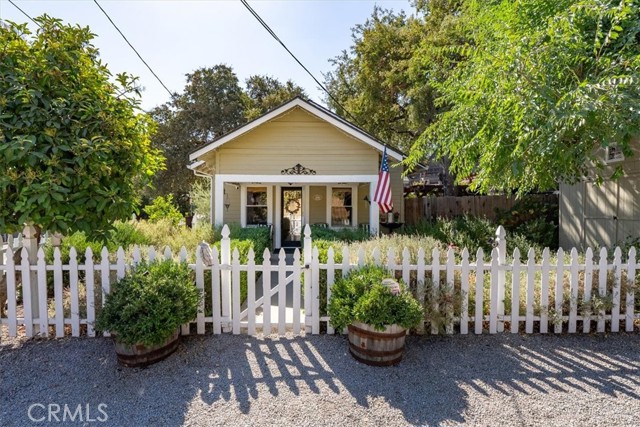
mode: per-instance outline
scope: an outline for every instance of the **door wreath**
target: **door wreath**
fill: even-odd
[[[288,201],[285,207],[285,210],[290,214],[296,214],[300,209],[300,202],[297,200],[293,199]]]

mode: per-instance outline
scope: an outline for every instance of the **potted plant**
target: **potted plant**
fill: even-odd
[[[115,283],[106,298],[105,304],[96,320],[96,331],[108,331],[113,334],[118,361],[125,366],[145,366],[159,361],[167,357],[177,348],[179,336],[179,326],[190,321],[196,317],[197,309],[201,296],[194,283],[193,272],[186,263],[177,263],[169,260],[154,262],[143,262],[133,267],[131,272]]]
[[[397,364],[402,359],[406,331],[423,321],[423,313],[421,305],[410,293],[401,281],[397,282],[390,271],[382,267],[369,265],[348,272],[345,277],[338,279],[332,288],[332,293],[328,308],[331,325],[339,331],[348,328],[350,352],[355,359],[369,365],[384,366]]]

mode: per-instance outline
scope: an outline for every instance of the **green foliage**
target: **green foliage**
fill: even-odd
[[[268,76],[254,75],[245,80],[246,86],[244,106],[244,115],[247,121],[253,120],[265,113],[281,105],[297,96],[306,97],[306,93],[302,87],[296,85],[293,81],[289,80],[284,84],[280,83],[277,79]]]
[[[201,296],[194,283],[194,272],[184,263],[175,263],[171,260],[151,263],[141,263],[123,278],[114,284],[106,299],[105,305],[96,320],[96,330],[112,332],[120,342],[131,345],[142,343],[148,346],[160,344],[170,337],[179,326],[192,320],[196,317],[198,304]]]
[[[165,197],[161,196],[156,197],[151,204],[144,207],[144,210],[148,216],[148,222],[155,223],[161,220],[166,220],[174,226],[176,226],[185,219],[175,204],[171,194]]]
[[[472,188],[482,192],[514,189],[521,195],[535,189],[555,189],[559,180],[573,182],[591,173],[598,180],[621,175],[619,169],[613,172],[605,170],[597,148],[617,143],[626,155],[631,155],[630,140],[640,132],[640,122],[637,110],[640,94],[637,88],[640,77],[640,6],[631,0],[613,1],[587,0],[551,0],[495,1],[469,0],[464,2],[460,25],[473,40],[457,51],[464,58],[444,82],[436,86],[442,95],[441,104],[451,107],[422,136],[412,149],[408,166],[435,154],[452,159],[452,168],[461,179],[473,176]]]
[[[200,178],[195,180],[189,192],[190,199],[193,206],[193,214],[198,216],[200,222],[210,223],[210,214],[211,192],[211,180]]]
[[[135,224],[137,230],[141,232],[147,240],[147,244],[155,247],[159,249],[163,249],[168,246],[174,253],[180,251],[182,247],[186,248],[190,256],[192,256],[198,244],[203,240],[209,242],[216,240],[219,236],[209,223],[200,223],[190,229],[190,228],[180,226],[176,227],[169,220],[161,220],[155,223],[145,221],[140,221]]]
[[[332,294],[328,308],[332,326],[339,332],[354,321],[359,321],[371,325],[378,330],[384,330],[386,325],[397,324],[407,329],[417,326],[423,318],[423,314],[421,306],[406,288],[404,284],[400,282],[401,292],[395,296],[390,289],[382,284],[384,278],[393,278],[393,274],[382,267],[372,266],[366,266],[361,268],[350,271],[346,277],[338,279],[332,289]]]
[[[311,234],[314,240],[340,241],[353,242],[364,241],[370,239],[371,235],[363,229],[348,228],[338,229],[334,229],[318,226],[311,226]]]
[[[44,230],[66,234],[82,231],[91,236],[105,236],[115,220],[129,218],[137,207],[140,191],[150,180],[153,174],[162,167],[162,156],[149,144],[154,124],[139,108],[137,79],[127,74],[119,74],[114,78],[100,60],[98,51],[91,43],[94,36],[87,27],[65,25],[60,21],[44,15],[35,19],[41,28],[33,35],[25,25],[4,21],[0,28],[0,168],[0,230],[11,232],[22,229],[25,223],[31,223]]]

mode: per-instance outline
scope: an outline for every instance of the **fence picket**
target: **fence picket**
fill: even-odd
[[[634,306],[635,296],[634,291],[636,283],[636,250],[633,246],[629,251],[628,257],[627,276],[627,290],[626,297],[625,320],[625,332],[633,332],[634,328]]]
[[[469,318],[468,308],[469,296],[469,253],[467,248],[465,247],[462,252],[461,271],[461,306],[460,329],[460,333],[465,335],[468,334]]]
[[[417,287],[416,294],[420,305],[424,307],[425,303],[425,251],[421,246],[418,251],[417,258]],[[422,321],[418,325],[416,329],[417,333],[421,335],[425,333],[425,322],[423,317]],[[377,246],[374,250],[374,252],[378,250]]]
[[[135,245],[132,254],[132,258],[133,264],[134,266],[140,263],[142,259],[140,247],[137,245]]]
[[[22,257],[21,268],[22,282],[24,313],[24,318],[25,332],[27,337],[33,337],[33,314],[31,304],[32,299],[31,296],[31,281],[30,268],[27,249],[23,246],[21,255]]]
[[[570,284],[570,305],[569,316],[568,333],[575,333],[577,326],[577,315],[578,293],[579,282],[578,271],[579,266],[577,249],[573,248],[571,251]]]
[[[335,269],[334,260],[335,256],[333,247],[329,247],[327,254],[327,303],[331,300],[332,290],[333,285],[335,281]],[[336,332],[334,329],[328,321],[327,328],[327,333],[332,335]]]
[[[95,337],[95,330],[94,326],[95,318],[95,296],[94,292],[95,282],[94,269],[95,269],[92,249],[88,246],[85,252],[85,286],[86,302],[87,324],[87,335],[90,337]]]
[[[101,300],[101,306],[103,307],[105,302],[105,298],[110,291],[110,272],[109,253],[106,247],[103,247],[101,254],[101,262],[100,266],[101,274],[101,285],[102,289]],[[106,331],[102,334],[106,337],[110,337],[110,332]],[[151,250],[150,252],[150,259],[151,257]]]
[[[263,335],[266,336],[270,335],[272,331],[271,318],[271,299],[270,295],[271,287],[271,260],[270,262],[271,255],[267,249],[265,248],[262,269],[263,291],[263,322],[262,326],[263,330]],[[306,316],[310,316],[308,312],[305,312]]]
[[[70,308],[71,322],[72,336],[77,337],[80,335],[79,304],[78,273],[77,251],[73,246],[69,252],[69,285],[71,297]]]
[[[402,280],[403,280],[405,284],[409,285],[410,281],[410,270],[411,256],[408,248],[406,246],[403,250],[402,255]]]
[[[491,279],[490,294],[490,312],[489,331],[491,335],[497,333],[499,302],[498,304],[499,290],[499,259],[498,250],[494,248],[491,254],[491,271],[490,275]]]
[[[319,323],[320,318],[319,311],[319,252],[317,247],[314,246],[312,256],[312,284],[311,288],[312,292],[312,310],[313,314],[312,333],[315,334],[319,334],[320,330],[319,329],[320,324]]]
[[[212,317],[213,329],[213,334],[221,334],[222,330],[221,319],[221,294],[220,271],[220,262],[219,253],[217,247],[213,245],[212,250],[211,280]]]
[[[57,338],[64,337],[64,318],[63,297],[64,299],[63,290],[63,270],[60,250],[57,246],[54,251],[54,262],[53,266],[54,288],[55,314],[55,324],[56,336]]]
[[[148,258],[149,262],[153,262],[155,261],[157,256],[155,248],[152,245],[148,250]]]
[[[186,246],[182,246],[179,252],[179,260],[184,263],[187,262],[188,257],[188,253],[186,248],[184,247]],[[196,252],[201,252],[197,250],[196,250]]]
[[[526,314],[525,333],[533,333],[533,321],[534,313],[533,306],[535,298],[535,251],[531,247],[528,252],[527,269],[527,277],[526,310]]]
[[[440,308],[438,303],[440,287],[439,288],[440,276],[440,251],[435,247],[432,251],[432,277],[431,300],[431,307],[434,314],[433,318],[435,314],[439,312]],[[439,327],[432,319],[431,322],[431,334],[437,335]]]
[[[233,249],[231,265],[232,269],[231,279],[232,293],[231,291],[232,303],[232,309],[231,313],[232,325],[232,333],[236,335],[240,334],[240,317],[241,309],[240,302],[241,298],[240,291],[240,269],[239,252],[237,248]]]
[[[445,296],[445,334],[453,334],[453,320],[454,314],[453,305],[453,294],[455,287],[454,279],[455,265],[455,255],[453,250],[450,246],[447,253],[446,274],[446,284],[444,288]]]
[[[8,333],[9,337],[17,337],[17,300],[16,296],[17,292],[16,285],[16,272],[14,260],[14,251],[11,245],[8,243],[6,254],[6,277],[5,275],[7,286],[7,303],[8,307],[7,311],[8,323]],[[13,238],[10,234],[9,239]],[[25,297],[23,293],[23,301]],[[24,258],[24,251],[23,253],[23,260]]]
[[[196,249],[195,254],[195,264],[196,286],[200,293],[200,295],[204,295],[204,265],[202,259],[202,254],[200,250]],[[204,303],[204,298],[201,298],[198,305],[196,322],[197,324],[197,334],[205,334]],[[182,250],[184,251],[184,261],[180,262],[186,262],[186,250],[183,246]],[[181,255],[183,253],[181,250]]]
[[[380,266],[381,264],[381,258],[380,249],[377,247],[375,247],[372,252],[372,256],[373,262],[374,264]]]
[[[564,296],[563,292],[564,284],[564,252],[562,248],[560,248],[557,253],[556,277],[554,298],[555,300],[554,310],[555,314],[554,319],[554,333],[562,333],[563,317],[563,302]]]
[[[357,252],[357,257],[358,261],[357,262],[358,266],[361,267],[365,265],[365,252],[363,247],[361,246],[360,246]]]
[[[42,247],[38,249],[37,266],[38,295],[40,319],[39,320],[39,332],[42,336],[47,337],[49,336],[49,331],[47,295],[47,275],[45,255]]]
[[[231,319],[231,272],[229,268],[231,263],[231,253],[230,232],[229,228],[226,224],[221,231],[222,237],[220,243],[221,293],[222,322],[224,323],[222,327],[223,332],[229,332],[230,330],[229,324]]]
[[[599,298],[606,298],[607,270],[607,253],[606,248],[602,247],[600,251],[599,263],[598,267],[599,271],[599,275],[598,294]],[[597,327],[597,333],[605,332],[605,312],[604,307],[599,310],[598,316]]]
[[[301,277],[301,255],[299,250],[297,247],[294,252],[293,263],[293,300],[293,333],[297,335],[301,330],[300,314],[301,304],[301,297],[300,293],[301,283],[300,279]],[[329,284],[326,288],[330,289]]]
[[[515,248],[513,255],[512,277],[511,298],[511,306],[510,327],[511,333],[519,333],[520,295],[520,277],[521,269],[520,252],[518,248]]]
[[[484,267],[485,269],[484,260],[484,253],[481,247],[476,251],[476,269],[475,292],[475,309],[474,324],[475,334],[481,334],[483,330],[484,314]]]
[[[621,247],[616,247],[614,254],[614,273],[613,300],[613,304],[611,312],[611,332],[619,332],[620,320],[621,285],[622,274]]]
[[[396,269],[395,256],[395,250],[393,247],[389,247],[387,253],[386,268],[390,270],[394,274]]]
[[[541,283],[540,310],[540,333],[548,333],[549,298],[549,287],[551,271],[550,268],[550,253],[549,248],[544,248],[542,256]]]
[[[593,253],[591,248],[588,248],[585,254],[585,268],[583,294],[583,300],[586,307],[591,307],[592,282],[593,278]],[[583,333],[590,333],[591,319],[592,315],[593,317],[592,309],[590,308],[583,313]]]
[[[279,252],[278,271],[278,334],[282,336],[286,334],[286,296],[287,290],[285,285],[286,281],[286,252],[281,248]],[[265,297],[269,297],[266,294]]]
[[[256,334],[256,293],[255,254],[253,248],[250,248],[248,253],[247,272],[247,310],[248,334],[252,336]]]
[[[167,245],[164,250],[164,259],[167,260],[171,260],[173,257],[172,253],[171,248]]]
[[[311,277],[309,268],[311,263],[312,249],[311,229],[307,223],[304,230],[303,259],[305,266],[303,272],[304,292],[305,332],[311,332],[310,318],[311,310],[310,287]]]

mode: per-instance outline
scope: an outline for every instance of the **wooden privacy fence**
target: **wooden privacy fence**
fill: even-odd
[[[415,225],[424,220],[428,220],[436,218],[451,218],[466,215],[481,217],[485,217],[492,220],[496,219],[496,212],[511,209],[518,201],[514,196],[502,195],[478,196],[462,196],[458,197],[450,196],[440,196],[430,195],[419,198],[409,198],[405,199],[405,223],[408,225]],[[532,194],[524,196],[524,199],[538,201],[544,203],[557,203],[559,197],[554,194]]]
[[[205,295],[195,320],[182,327],[182,333],[255,333],[260,330],[281,335],[288,331],[296,334],[304,330],[310,333],[334,332],[326,314],[326,301],[330,298],[332,285],[339,276],[367,263],[385,265],[407,284],[425,308],[425,321],[417,329],[418,333],[441,334],[495,333],[507,330],[513,333],[557,333],[633,331],[640,318],[640,294],[636,279],[638,268],[635,247],[630,250],[623,261],[621,248],[615,249],[612,259],[604,247],[596,255],[591,248],[581,255],[574,249],[567,254],[560,250],[553,255],[548,249],[537,255],[531,248],[523,260],[518,250],[508,257],[504,228],[498,227],[495,247],[487,257],[480,248],[473,256],[466,248],[457,255],[451,247],[445,254],[436,248],[428,253],[422,248],[413,254],[406,248],[399,253],[391,247],[384,255],[377,248],[367,254],[362,248],[344,247],[338,254],[332,247],[323,255],[312,243],[310,229],[306,226],[303,254],[296,250],[292,257],[280,250],[274,263],[268,250],[263,251],[263,262],[257,262],[253,250],[248,253],[248,262],[241,264],[238,250],[231,250],[229,231],[225,226],[220,250],[214,248],[212,266],[205,266],[198,250],[190,267],[195,270],[195,284]],[[68,262],[63,264],[59,250],[55,250],[52,263],[47,262],[44,250],[39,248],[36,265],[29,265],[27,249],[23,249],[22,263],[14,265],[11,255],[1,267],[6,285],[7,310],[0,318],[0,325],[9,336],[23,335],[34,336],[96,335],[93,322],[113,283],[144,258],[138,247],[127,256],[122,248],[112,255],[104,248],[98,257],[88,248],[81,263],[75,249],[70,250]],[[144,255],[147,260],[177,258],[186,263],[189,253],[183,248],[176,257],[167,247],[162,255],[152,248]],[[246,302],[240,299],[242,286],[246,286]]]

